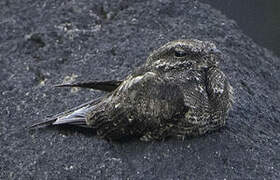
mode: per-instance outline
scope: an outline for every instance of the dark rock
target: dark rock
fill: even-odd
[[[117,179],[265,179],[278,179],[280,175],[279,139],[280,135],[280,109],[279,105],[280,97],[280,60],[269,51],[256,45],[252,40],[243,34],[236,24],[209,6],[192,0],[172,1],[167,0],[147,1],[134,0],[104,1],[99,0],[93,1],[0,1],[0,87],[1,91],[0,152],[0,179]],[[169,41],[183,38],[193,38],[215,42],[224,55],[221,65],[235,90],[236,101],[229,116],[226,127],[219,131],[196,138],[190,138],[183,141],[172,139],[162,142],[145,143],[134,139],[121,142],[109,142],[99,139],[92,133],[87,130],[62,128],[48,128],[28,130],[24,127],[39,121],[44,117],[66,110],[103,94],[86,90],[75,91],[67,89],[53,89],[51,85],[60,83],[65,79],[90,80],[121,79],[143,62],[152,50]]]

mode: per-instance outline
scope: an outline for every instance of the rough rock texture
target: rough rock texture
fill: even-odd
[[[142,1],[138,0],[108,1],[99,0],[91,1],[56,1],[52,0],[42,1],[12,1],[0,1],[0,105],[1,109],[0,134],[0,179],[98,179],[102,178],[117,179],[273,179],[280,179],[280,157],[279,153],[280,123],[280,111],[279,107],[280,95],[280,61],[267,50],[258,46],[240,31],[236,24],[209,6],[192,0],[173,1],[169,0]],[[194,38],[214,41],[224,54],[224,59],[221,63],[223,71],[230,77],[230,81],[235,90],[235,103],[228,119],[226,127],[219,131],[196,138],[190,138],[183,141],[172,139],[162,142],[146,143],[133,139],[122,142],[109,142],[99,139],[90,131],[81,129],[55,128],[47,128],[32,130],[25,129],[26,126],[39,121],[46,116],[60,112],[102,95],[100,92],[75,89],[55,89],[51,86],[63,81],[121,79],[138,66],[143,63],[150,52],[166,42],[182,38]]]

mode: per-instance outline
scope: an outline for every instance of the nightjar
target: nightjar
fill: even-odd
[[[66,84],[59,85],[59,87],[85,87],[108,92],[103,98],[95,99],[80,106],[47,119],[46,121],[35,124],[32,127],[44,125],[62,125],[66,124],[71,125],[92,128],[97,132],[97,135],[109,140],[119,139],[125,136],[136,136],[145,141],[154,140],[161,140],[171,136],[179,137],[203,135],[207,132],[215,130],[225,125],[226,116],[233,102],[233,96],[232,89],[225,75],[219,68],[220,52],[213,43],[194,39],[188,40],[177,40],[168,43],[156,50],[149,56],[144,64],[129,75],[122,81],[107,81]]]

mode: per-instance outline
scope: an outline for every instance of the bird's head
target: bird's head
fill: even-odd
[[[203,41],[192,39],[188,40],[178,40],[170,42],[164,45],[155,51],[148,57],[146,65],[158,68],[172,69],[179,68],[196,70],[207,69],[214,66],[218,65],[221,53],[214,44],[208,41]]]

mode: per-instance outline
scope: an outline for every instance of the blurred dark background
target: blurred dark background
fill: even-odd
[[[280,0],[200,0],[201,2],[209,4],[213,7],[219,10],[228,17],[235,20],[244,33],[251,37],[256,43],[269,49],[273,51],[275,55],[280,56]]]

